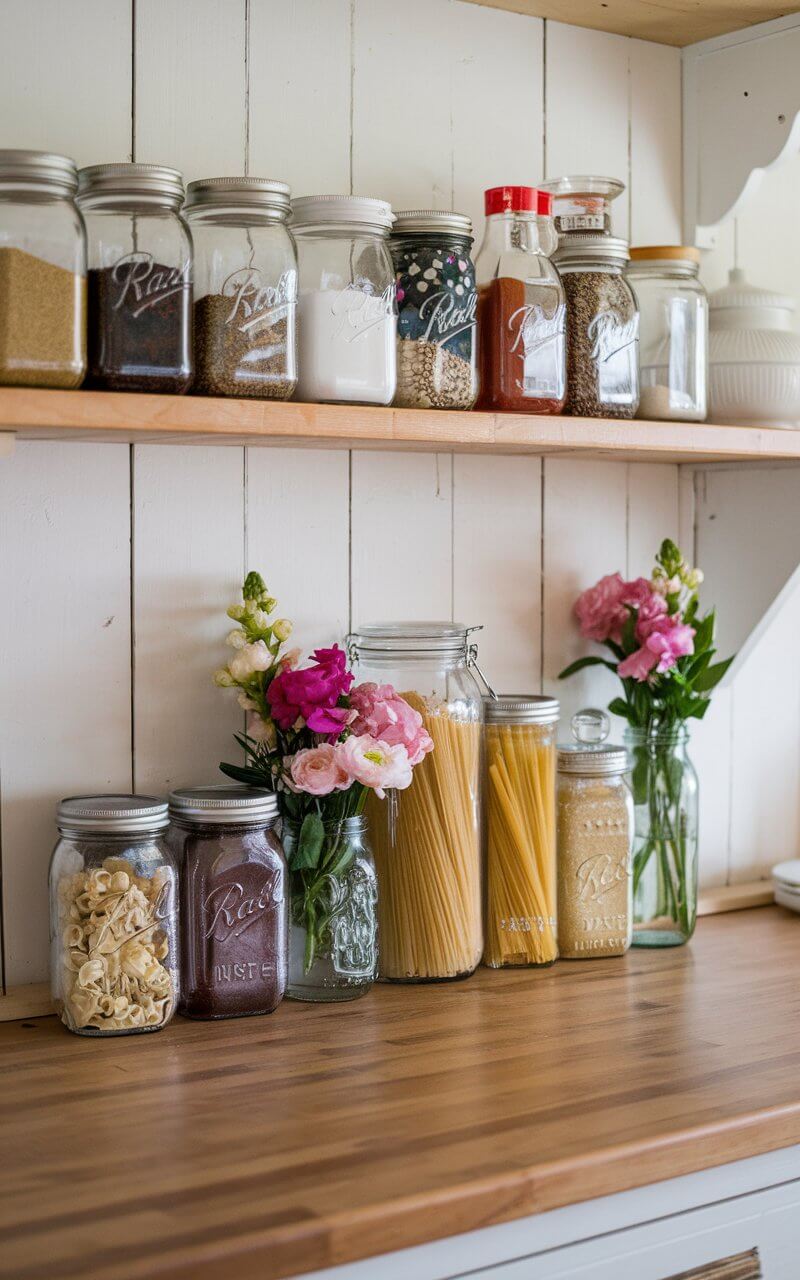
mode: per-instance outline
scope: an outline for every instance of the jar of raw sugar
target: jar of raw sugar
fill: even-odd
[[[359,197],[324,195],[303,197],[293,202],[291,227],[297,243],[299,274],[298,322],[299,350],[297,399],[312,402],[347,402],[389,405],[395,396],[397,315],[395,277],[388,240],[394,218],[390,206],[381,200]]]

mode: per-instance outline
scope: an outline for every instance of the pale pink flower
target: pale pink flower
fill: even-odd
[[[391,745],[368,734],[352,736],[335,746],[337,764],[349,777],[365,786],[375,790],[377,796],[383,800],[387,788],[406,789],[412,782],[412,768],[406,748],[401,744]]]
[[[247,717],[247,735],[256,742],[266,744],[270,749],[274,749],[276,742],[276,733],[274,724],[270,721],[265,721],[260,714],[254,711],[249,711]]]
[[[350,703],[358,714],[352,725],[353,731],[357,736],[367,734],[391,746],[401,745],[406,748],[410,764],[415,767],[433,747],[433,741],[425,729],[422,716],[388,684],[384,685],[367,682],[354,687],[350,692]]]
[[[579,596],[575,606],[575,613],[579,623],[581,634],[586,638],[601,642],[611,639],[618,640],[628,615],[623,603],[626,585],[619,572],[601,578],[596,585],[586,590]]]
[[[294,790],[317,796],[327,795],[334,791],[347,789],[351,784],[351,775],[340,765],[333,745],[325,743],[315,747],[299,751],[291,760],[290,771]]]
[[[647,680],[651,673],[663,674],[672,668],[679,658],[691,654],[694,650],[693,638],[695,633],[693,628],[683,623],[679,615],[671,616],[664,615],[653,620],[652,626],[641,647],[619,664],[618,673],[621,678],[633,678],[641,682]]]
[[[636,639],[642,644],[654,630],[660,629],[662,620],[666,618],[667,608],[665,599],[652,591],[639,605],[635,630]]]

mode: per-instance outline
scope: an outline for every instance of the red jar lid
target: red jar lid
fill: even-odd
[[[501,186],[485,190],[485,216],[503,212],[511,212],[534,211],[538,214],[547,216],[552,213],[552,196],[547,192],[529,186]]]

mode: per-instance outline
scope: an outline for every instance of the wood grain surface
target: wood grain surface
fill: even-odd
[[[0,388],[0,431],[14,431],[22,439],[147,443],[287,444],[310,447],[421,449],[546,454],[633,461],[692,462],[773,460],[800,461],[800,434],[773,428],[601,419],[477,412],[397,409],[360,405],[330,405],[128,393]]]
[[[0,1027],[0,1113],[4,1143],[0,1187],[0,1275],[18,1280],[64,1277],[270,1280],[411,1245],[720,1164],[800,1141],[800,922],[773,906],[703,920],[690,947],[661,951],[634,950],[622,959],[560,964],[548,971],[481,972],[454,986],[378,987],[365,1000],[341,1007],[284,1003],[273,1016],[205,1025],[178,1020],[159,1034],[97,1041],[71,1036],[54,1018]]]

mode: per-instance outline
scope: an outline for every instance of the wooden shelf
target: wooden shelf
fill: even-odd
[[[286,1002],[271,1016],[202,1024],[178,1018],[159,1035],[96,1040],[71,1036],[53,1017],[0,1026],[0,1117],[8,1158],[0,1171],[0,1237],[6,1239],[0,1273],[10,1276],[80,1276],[84,1280],[235,1276],[242,1280],[269,1280],[370,1256],[697,1171],[800,1142],[800,1024],[796,1018],[800,922],[782,908],[766,907],[702,920],[689,947],[632,952],[620,959],[566,962],[547,970],[480,971],[463,983],[412,987],[378,985],[363,1001],[331,1006]]]
[[[207,398],[78,391],[71,392],[0,388],[0,432],[14,432],[18,439],[140,443],[250,445],[485,452],[577,456],[636,461],[693,462],[800,461],[800,431],[649,421],[622,422],[587,418],[400,409]]]
[[[664,0],[607,0],[569,0],[568,4],[560,0],[470,0],[471,3],[504,10],[680,47],[781,17],[797,10],[770,0]]]

